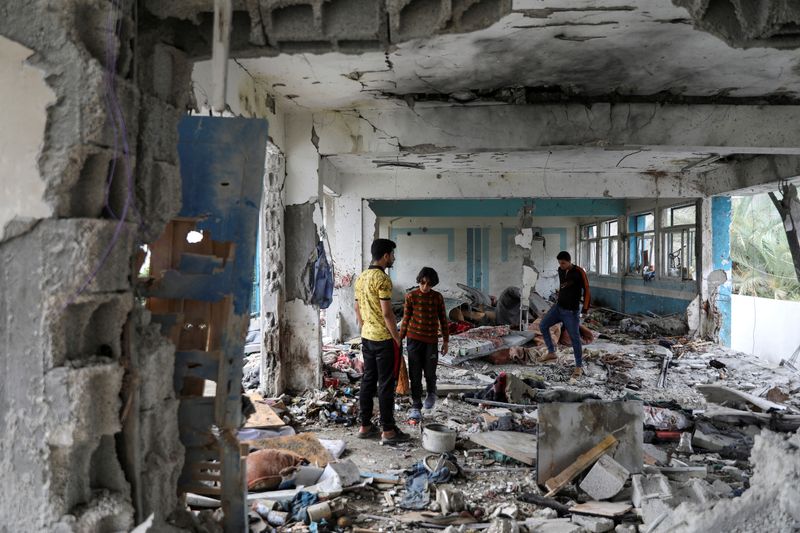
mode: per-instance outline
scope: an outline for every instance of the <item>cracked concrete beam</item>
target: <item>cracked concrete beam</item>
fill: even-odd
[[[800,106],[665,105],[639,103],[635,104],[596,104],[589,107],[578,104],[447,106],[362,110],[358,112],[322,112],[314,115],[315,132],[319,137],[319,153],[323,155],[366,153],[399,153],[402,146],[431,145],[458,152],[534,150],[552,146],[657,147],[663,151],[692,151],[727,155],[737,153],[800,155]]]
[[[762,155],[744,158],[739,158],[723,164],[714,169],[699,175],[700,185],[701,190],[708,196],[766,192],[775,190],[777,182],[800,176],[800,156],[794,155]]]

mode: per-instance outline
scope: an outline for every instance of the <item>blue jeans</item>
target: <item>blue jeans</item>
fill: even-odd
[[[580,322],[580,310],[570,310],[554,305],[541,321],[540,328],[549,352],[555,352],[549,329],[554,325],[562,322],[571,338],[576,367],[582,367],[582,348],[579,328]]]

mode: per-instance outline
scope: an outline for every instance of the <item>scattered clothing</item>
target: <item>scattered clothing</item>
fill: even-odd
[[[407,476],[406,483],[406,492],[399,504],[401,508],[407,509],[418,510],[426,508],[430,500],[428,488],[428,483],[436,483],[434,484],[446,483],[451,480],[452,474],[448,467],[444,466],[433,472],[429,472],[423,463],[421,462],[414,465],[406,472]]]

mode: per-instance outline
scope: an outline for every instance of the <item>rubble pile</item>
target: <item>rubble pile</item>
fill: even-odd
[[[593,342],[584,350],[585,378],[571,379],[572,350],[561,342],[556,363],[537,364],[538,327],[524,333],[505,326],[469,322],[469,328],[450,337],[450,357],[440,357],[436,406],[424,411],[421,424],[403,428],[412,434],[411,442],[382,447],[377,441],[357,439],[359,382],[363,371],[359,339],[323,347],[324,388],[267,400],[251,395],[256,411],[239,437],[249,447],[248,462],[260,476],[249,493],[251,531],[448,531],[544,532],[791,531],[800,520],[797,506],[800,471],[800,375],[788,367],[768,368],[759,361],[709,342],[663,333],[679,331],[671,325],[657,326],[655,317],[627,317],[595,309],[586,321]],[[452,432],[455,441],[451,449],[432,449],[426,431]],[[192,496],[188,503],[208,521],[215,498]],[[408,397],[398,394],[395,409],[399,421],[412,407]]]

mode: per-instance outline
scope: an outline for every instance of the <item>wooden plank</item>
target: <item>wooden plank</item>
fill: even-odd
[[[313,465],[320,467],[324,467],[333,460],[330,454],[327,450],[319,441],[314,433],[302,433],[296,435],[266,439],[259,439],[246,441],[244,442],[257,449],[280,449],[292,451],[303,457]]]
[[[505,431],[492,431],[469,435],[470,440],[479,445],[501,453],[507,456],[529,465],[533,465],[536,460],[536,445],[537,439],[535,435],[517,432]]]
[[[281,427],[285,425],[283,421],[272,409],[265,401],[260,394],[255,393],[248,395],[255,408],[256,412],[248,418],[244,427],[247,428],[257,428],[268,429]]]
[[[545,484],[549,491],[545,496],[550,498],[557,493],[578,475],[590,466],[609,449],[619,441],[612,435],[608,435],[599,443],[586,452],[579,456],[577,460],[558,475],[546,481]]]
[[[629,503],[609,502],[589,501],[585,503],[575,505],[570,508],[570,512],[574,513],[600,516],[612,518],[625,514],[633,508]]]

